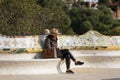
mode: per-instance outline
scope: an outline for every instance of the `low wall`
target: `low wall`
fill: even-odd
[[[59,48],[65,48],[73,50],[120,50],[120,36],[106,36],[99,33],[95,31],[90,31],[82,35],[59,35],[58,38],[58,44]],[[44,40],[46,36],[47,35],[40,35],[38,36],[21,36],[17,37],[19,36],[14,37],[6,36],[0,36],[0,53],[28,53],[37,52],[41,52],[44,46],[43,47],[44,43]]]

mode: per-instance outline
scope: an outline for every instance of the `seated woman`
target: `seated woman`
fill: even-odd
[[[66,73],[75,73],[71,70],[70,69],[70,60],[71,58],[73,62],[74,60],[75,65],[83,65],[84,63],[85,62],[77,61],[76,60],[72,54],[70,53],[68,49],[62,49],[60,50],[57,46],[57,39],[58,41],[57,35],[60,34],[58,30],[59,29],[54,28],[52,30],[51,28],[51,33],[46,37],[45,42],[45,48],[47,49],[51,48],[55,48],[57,53],[57,57],[62,59],[63,61],[65,58],[66,66],[66,70],[67,68]]]

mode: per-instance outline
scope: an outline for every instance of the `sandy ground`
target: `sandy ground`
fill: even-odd
[[[60,74],[46,74],[32,75],[0,75],[0,80],[120,80],[120,68],[77,68],[75,69],[71,69],[76,73],[74,74],[64,74],[66,73]]]

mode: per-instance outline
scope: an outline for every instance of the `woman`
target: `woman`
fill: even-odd
[[[80,65],[84,64],[84,62],[76,61],[76,60],[72,54],[70,53],[68,49],[64,49],[60,50],[57,46],[57,39],[58,41],[57,35],[60,34],[58,30],[59,29],[54,28],[51,30],[51,34],[48,35],[45,40],[45,48],[47,49],[51,48],[55,48],[57,53],[57,57],[61,58],[63,61],[65,58],[66,64],[66,69],[67,67],[66,73],[75,73],[71,70],[70,69],[70,59],[72,59],[74,61],[75,65]]]

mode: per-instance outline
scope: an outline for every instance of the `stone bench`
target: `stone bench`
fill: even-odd
[[[30,53],[32,54],[20,53],[22,54],[0,54],[0,74],[46,74],[59,73],[61,69],[63,73],[64,71],[65,73],[65,67],[66,69],[64,62],[60,67],[59,63],[60,59],[59,58],[57,59],[44,59],[40,57],[40,55],[33,53],[34,54]],[[92,51],[88,50],[82,50],[76,51],[74,50],[70,52],[75,56],[75,58],[78,60],[83,61],[86,63],[82,66],[75,66],[73,62],[71,64],[71,68],[81,68],[79,69],[86,68],[120,68],[120,51],[107,51],[91,50]]]

